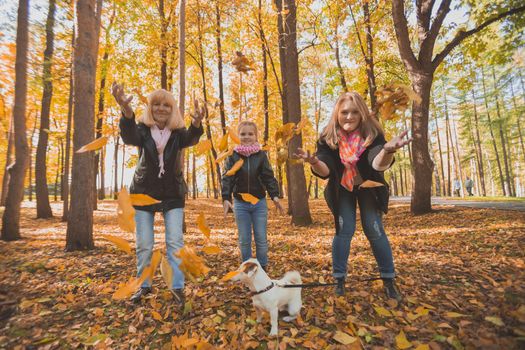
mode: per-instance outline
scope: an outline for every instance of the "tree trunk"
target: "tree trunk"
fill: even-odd
[[[516,112],[516,122],[519,141],[521,149],[522,157],[524,158],[522,164],[525,164],[525,147],[523,137],[523,133],[521,124],[522,114],[518,109],[518,107],[516,101],[515,93],[514,91],[513,84],[511,81],[510,85],[511,89],[511,93],[513,104],[514,109]]]
[[[499,152],[496,143],[496,141],[492,127],[492,122],[489,110],[488,97],[486,89],[484,71],[483,67],[481,67],[483,92],[488,122],[488,127],[490,132],[492,144],[494,149],[494,152],[496,159],[501,187],[503,196],[506,196],[507,192],[506,191],[504,179],[500,160],[499,156]]]
[[[62,156],[62,149],[61,145],[57,145],[59,161],[59,163],[56,170],[54,192],[54,200],[55,202],[58,201],[59,182],[60,176],[60,160]]]
[[[101,64],[101,71],[98,106],[96,129],[96,139],[102,137],[102,131],[104,120],[105,90],[108,67],[109,51],[109,27],[106,31],[106,40],[103,58]],[[101,150],[95,154],[93,170],[95,181],[94,180],[93,197],[93,207],[95,211],[97,208],[97,198],[101,200],[105,198],[105,189],[103,169],[104,163],[103,150]],[[97,174],[100,180],[100,187],[98,191],[96,184]]]
[[[160,19],[160,43],[159,47],[160,51],[161,67],[160,65],[161,85],[162,89],[168,90],[168,85],[167,62],[167,25],[164,10],[164,0],[159,0],[158,7],[158,12]]]
[[[69,201],[70,183],[69,185],[70,166],[71,136],[72,124],[72,120],[74,97],[74,74],[73,69],[74,53],[76,30],[75,26],[73,26],[72,42],[71,47],[72,52],[71,56],[70,71],[69,90],[68,105],[67,124],[66,133],[65,140],[66,138],[65,154],[64,177],[63,182],[65,183],[64,188],[64,199],[63,208],[62,221],[66,222],[68,218],[69,208]]]
[[[13,115],[15,147],[15,163],[9,169],[9,182],[8,186],[9,190],[6,199],[6,204],[2,219],[1,239],[5,241],[11,241],[20,239],[20,208],[23,197],[25,173],[27,168],[28,150],[25,121],[27,86],[27,68],[28,36],[28,14],[29,0],[20,0],[18,9],[17,22],[16,45],[15,76],[15,95],[14,100]]]
[[[264,120],[264,131],[263,138],[265,146],[268,142],[269,138],[269,108],[268,83],[267,58],[266,53],[265,43],[263,39],[265,37],[263,29],[262,18],[262,1],[260,0],[258,2],[258,20],[261,42],[262,63],[263,71],[263,98]]]
[[[505,169],[505,176],[504,180],[507,186],[507,192],[509,196],[515,196],[515,192],[513,188],[513,182],[511,177],[511,173],[509,167],[509,156],[504,135],[504,120],[501,114],[500,110],[498,88],[496,79],[494,66],[492,66],[492,72],[494,92],[494,96],[496,104],[497,122],[500,136],[500,140],[502,149],[504,165]]]
[[[340,50],[338,34],[339,23],[336,23],[335,31],[334,36],[335,34],[335,55],[341,86],[343,90],[343,91],[347,92],[348,90],[347,83],[345,77],[343,68],[341,63],[340,54]]]
[[[195,154],[196,153],[192,152],[192,175],[192,198],[195,199],[197,198],[197,194],[196,169],[196,159]]]
[[[288,107],[288,122],[298,123],[301,119],[301,111],[300,88],[298,58],[296,36],[296,9],[295,0],[284,0],[285,8],[289,11],[285,16],[285,40],[286,84],[283,84]],[[287,174],[287,183],[289,188],[290,200],[292,204],[291,209],[292,219],[292,223],[300,226],[312,224],[312,222],[306,189],[306,182],[303,165],[290,162],[292,155],[298,148],[302,147],[302,133],[293,137],[290,141],[288,145]]]
[[[10,119],[9,129],[7,137],[8,141],[7,147],[6,158],[3,177],[2,182],[2,192],[0,200],[0,206],[6,206],[6,201],[8,189],[9,177],[9,169],[11,165],[13,148],[14,144],[14,127],[13,116]]]
[[[49,197],[47,179],[47,166],[46,162],[47,158],[48,138],[48,134],[50,126],[50,111],[52,95],[53,94],[52,69],[54,46],[54,38],[55,8],[56,10],[55,0],[50,0],[48,14],[46,24],[46,47],[44,52],[43,71],[43,91],[38,144],[36,153],[35,170],[36,186],[37,218],[48,218],[53,216],[49,201]]]
[[[76,41],[74,64],[74,94],[75,98],[74,105],[74,124],[83,126],[74,128],[73,141],[74,149],[78,150],[81,146],[93,141],[95,110],[94,112],[98,40],[102,0],[77,0],[77,25],[78,33]],[[84,250],[94,248],[93,233],[93,208],[92,191],[94,178],[93,167],[93,152],[84,153],[74,153],[73,157],[71,195],[71,209],[69,215],[66,236],[66,251]]]
[[[121,137],[117,135],[115,138],[114,157],[114,170],[115,168],[114,175],[114,185],[113,198],[116,200],[118,197],[119,190],[118,183],[118,153],[120,138]]]
[[[411,75],[412,86],[414,90],[421,98],[421,103],[413,102],[412,132],[413,139],[412,144],[412,171],[413,181],[411,203],[411,212],[415,214],[423,214],[431,211],[431,189],[433,166],[434,166],[430,158],[428,150],[428,122],[430,98],[430,93],[433,79],[433,75],[425,72],[412,72]]]
[[[226,119],[224,105],[224,98],[223,75],[223,63],[222,58],[221,35],[221,12],[219,4],[220,0],[216,0],[215,4],[216,16],[216,37],[218,60],[218,71],[219,93],[219,104],[222,133],[224,136],[226,133]]]
[[[370,100],[372,111],[377,112],[377,99],[375,95],[377,90],[376,83],[374,68],[374,62],[373,41],[370,18],[369,2],[364,0],[363,5],[364,18],[365,24],[366,36],[367,50],[367,54],[365,58],[370,98]]]
[[[37,123],[38,118],[34,117],[34,123],[31,134],[29,142],[28,161],[28,196],[28,200],[32,202],[33,200],[33,194],[34,190],[33,183],[33,175],[34,171],[33,166],[33,143],[34,137],[36,133]],[[47,186],[47,182],[46,180],[46,184]],[[31,115],[31,113],[28,114]]]
[[[457,133],[457,129],[456,125],[452,119],[452,125],[454,133],[455,149],[455,154],[457,165],[457,171],[459,175],[459,179],[461,183],[463,184],[463,179],[464,179],[463,175],[463,171],[461,161],[461,157],[458,138]],[[462,185],[460,187],[461,197],[464,197],[464,186]]]
[[[482,196],[486,196],[485,178],[484,173],[484,165],[482,152],[481,145],[481,140],[479,130],[479,123],[476,102],[476,98],[474,90],[472,88],[471,92],[473,101],[474,122],[475,138],[476,136],[475,142],[475,146],[477,157],[477,161],[479,178],[481,187],[481,192]]]
[[[445,182],[444,167],[442,151],[441,140],[437,115],[437,113],[434,113],[434,116],[436,128],[436,136],[437,140],[439,157],[440,161],[441,179],[441,187],[440,185],[441,191],[443,196],[447,196]],[[435,105],[434,108],[435,110]]]
[[[447,111],[445,107],[445,131],[446,135],[447,157],[447,196],[451,196],[452,195],[452,191],[451,186],[452,181],[451,164],[450,155],[453,151],[452,140],[450,136],[451,135],[450,131],[450,127],[448,111]]]

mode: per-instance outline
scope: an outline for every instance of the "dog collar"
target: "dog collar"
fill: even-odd
[[[276,285],[272,282],[271,284],[262,290],[254,292],[251,293],[250,296],[253,297],[257,295],[261,294],[268,291],[274,287]]]

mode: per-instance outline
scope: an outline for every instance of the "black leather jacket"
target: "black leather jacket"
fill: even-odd
[[[142,123],[136,123],[134,119],[122,117],[119,124],[122,139],[125,144],[139,147],[139,157],[135,172],[130,188],[130,193],[145,194],[162,201],[162,203],[146,206],[134,206],[138,209],[150,211],[166,211],[171,209],[184,207],[187,187],[183,177],[183,169],[179,163],[179,153],[184,148],[197,144],[203,132],[202,124],[199,129],[191,125],[188,129],[184,128],[173,130],[164,150],[164,167],[165,173],[159,179],[159,162],[157,149],[149,127]]]
[[[245,157],[235,152],[227,158],[224,166],[224,170],[222,178],[222,199],[232,201],[232,195],[238,200],[242,200],[240,193],[249,193],[260,199],[265,198],[265,189],[272,199],[279,196],[279,190],[277,181],[274,176],[274,174],[269,162],[266,152],[260,151],[247,157]],[[243,166],[232,176],[226,176],[225,174],[241,157],[244,161]]]
[[[334,223],[337,234],[339,230],[339,194],[341,180],[344,170],[344,166],[341,161],[338,148],[332,149],[322,140],[317,142],[317,151],[316,156],[327,165],[330,171],[329,176],[321,176],[312,169],[312,173],[317,176],[324,179],[328,178],[329,180],[324,192],[326,202],[334,217]],[[375,200],[376,204],[376,208],[386,214],[388,210],[389,192],[389,187],[384,178],[383,172],[375,170],[372,166],[373,160],[380,152],[383,146],[386,142],[384,136],[380,134],[375,139],[366,149],[362,154],[356,165],[359,172],[363,180],[370,180],[381,183],[385,186],[359,189],[359,191],[367,191]]]

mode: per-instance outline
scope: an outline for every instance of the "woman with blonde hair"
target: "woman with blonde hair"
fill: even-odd
[[[183,247],[183,210],[185,203],[186,186],[183,176],[183,170],[178,160],[183,148],[197,144],[203,131],[201,122],[204,116],[205,108],[195,101],[195,113],[191,115],[192,119],[191,125],[186,129],[175,99],[171,93],[162,89],[153,91],[147,98],[147,105],[142,116],[135,123],[135,116],[130,104],[134,96],[126,96],[122,85],[113,82],[112,93],[121,108],[120,130],[122,139],[125,144],[137,146],[139,150],[139,157],[130,189],[130,193],[139,194],[146,194],[160,201],[160,203],[144,206],[135,206],[137,271],[137,276],[141,275],[145,268],[150,265],[154,243],[154,217],[156,212],[163,212],[165,227],[165,236],[168,260],[173,273],[172,284],[169,288],[178,307],[184,307],[184,276],[179,267],[180,261],[173,254]],[[139,302],[144,295],[151,293],[151,280],[147,279],[130,299],[134,302]]]
[[[363,230],[370,244],[377,263],[387,297],[401,301],[401,296],[394,281],[395,273],[393,257],[391,247],[383,227],[382,213],[387,213],[389,192],[383,173],[392,165],[395,151],[409,143],[411,139],[402,140],[407,135],[406,131],[386,142],[381,125],[370,113],[363,98],[357,92],[345,92],[337,100],[329,122],[321,134],[317,144],[317,152],[313,156],[309,152],[299,148],[296,155],[310,164],[315,175],[324,179],[329,179],[325,191],[325,199],[334,217],[335,233],[332,244],[333,277],[337,279],[336,295],[344,295],[345,291],[344,287],[350,250],[350,243],[356,228],[356,205],[358,202]]]

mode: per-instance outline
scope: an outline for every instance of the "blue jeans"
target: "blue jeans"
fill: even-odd
[[[183,208],[175,208],[163,213],[165,226],[165,238],[167,250],[168,262],[173,272],[172,289],[180,289],[184,287],[184,276],[181,270],[179,269],[180,259],[176,258],[174,254],[182,248],[184,244],[183,239]],[[142,210],[136,210],[135,216],[136,230],[136,244],[137,266],[137,277],[141,276],[144,269],[150,265],[154,243],[154,219],[155,213]],[[140,287],[150,287],[152,282],[150,279],[146,279]]]
[[[350,250],[350,243],[356,229],[356,200],[359,204],[361,221],[364,232],[370,244],[382,278],[391,278],[395,277],[395,271],[393,257],[391,247],[383,227],[382,218],[382,212],[376,206],[375,200],[371,193],[365,189],[361,190],[355,189],[351,193],[341,186],[340,188],[339,209],[339,233],[334,236],[332,246],[333,276],[336,278],[345,278],[347,273],[347,267]]]
[[[268,263],[267,220],[268,209],[267,207],[266,198],[263,198],[254,205],[250,203],[238,200],[234,200],[234,211],[238,232],[239,245],[241,253],[241,257],[243,262],[251,258],[252,254],[251,248],[252,228],[253,226],[253,234],[255,242],[257,259],[262,266],[266,266]]]

